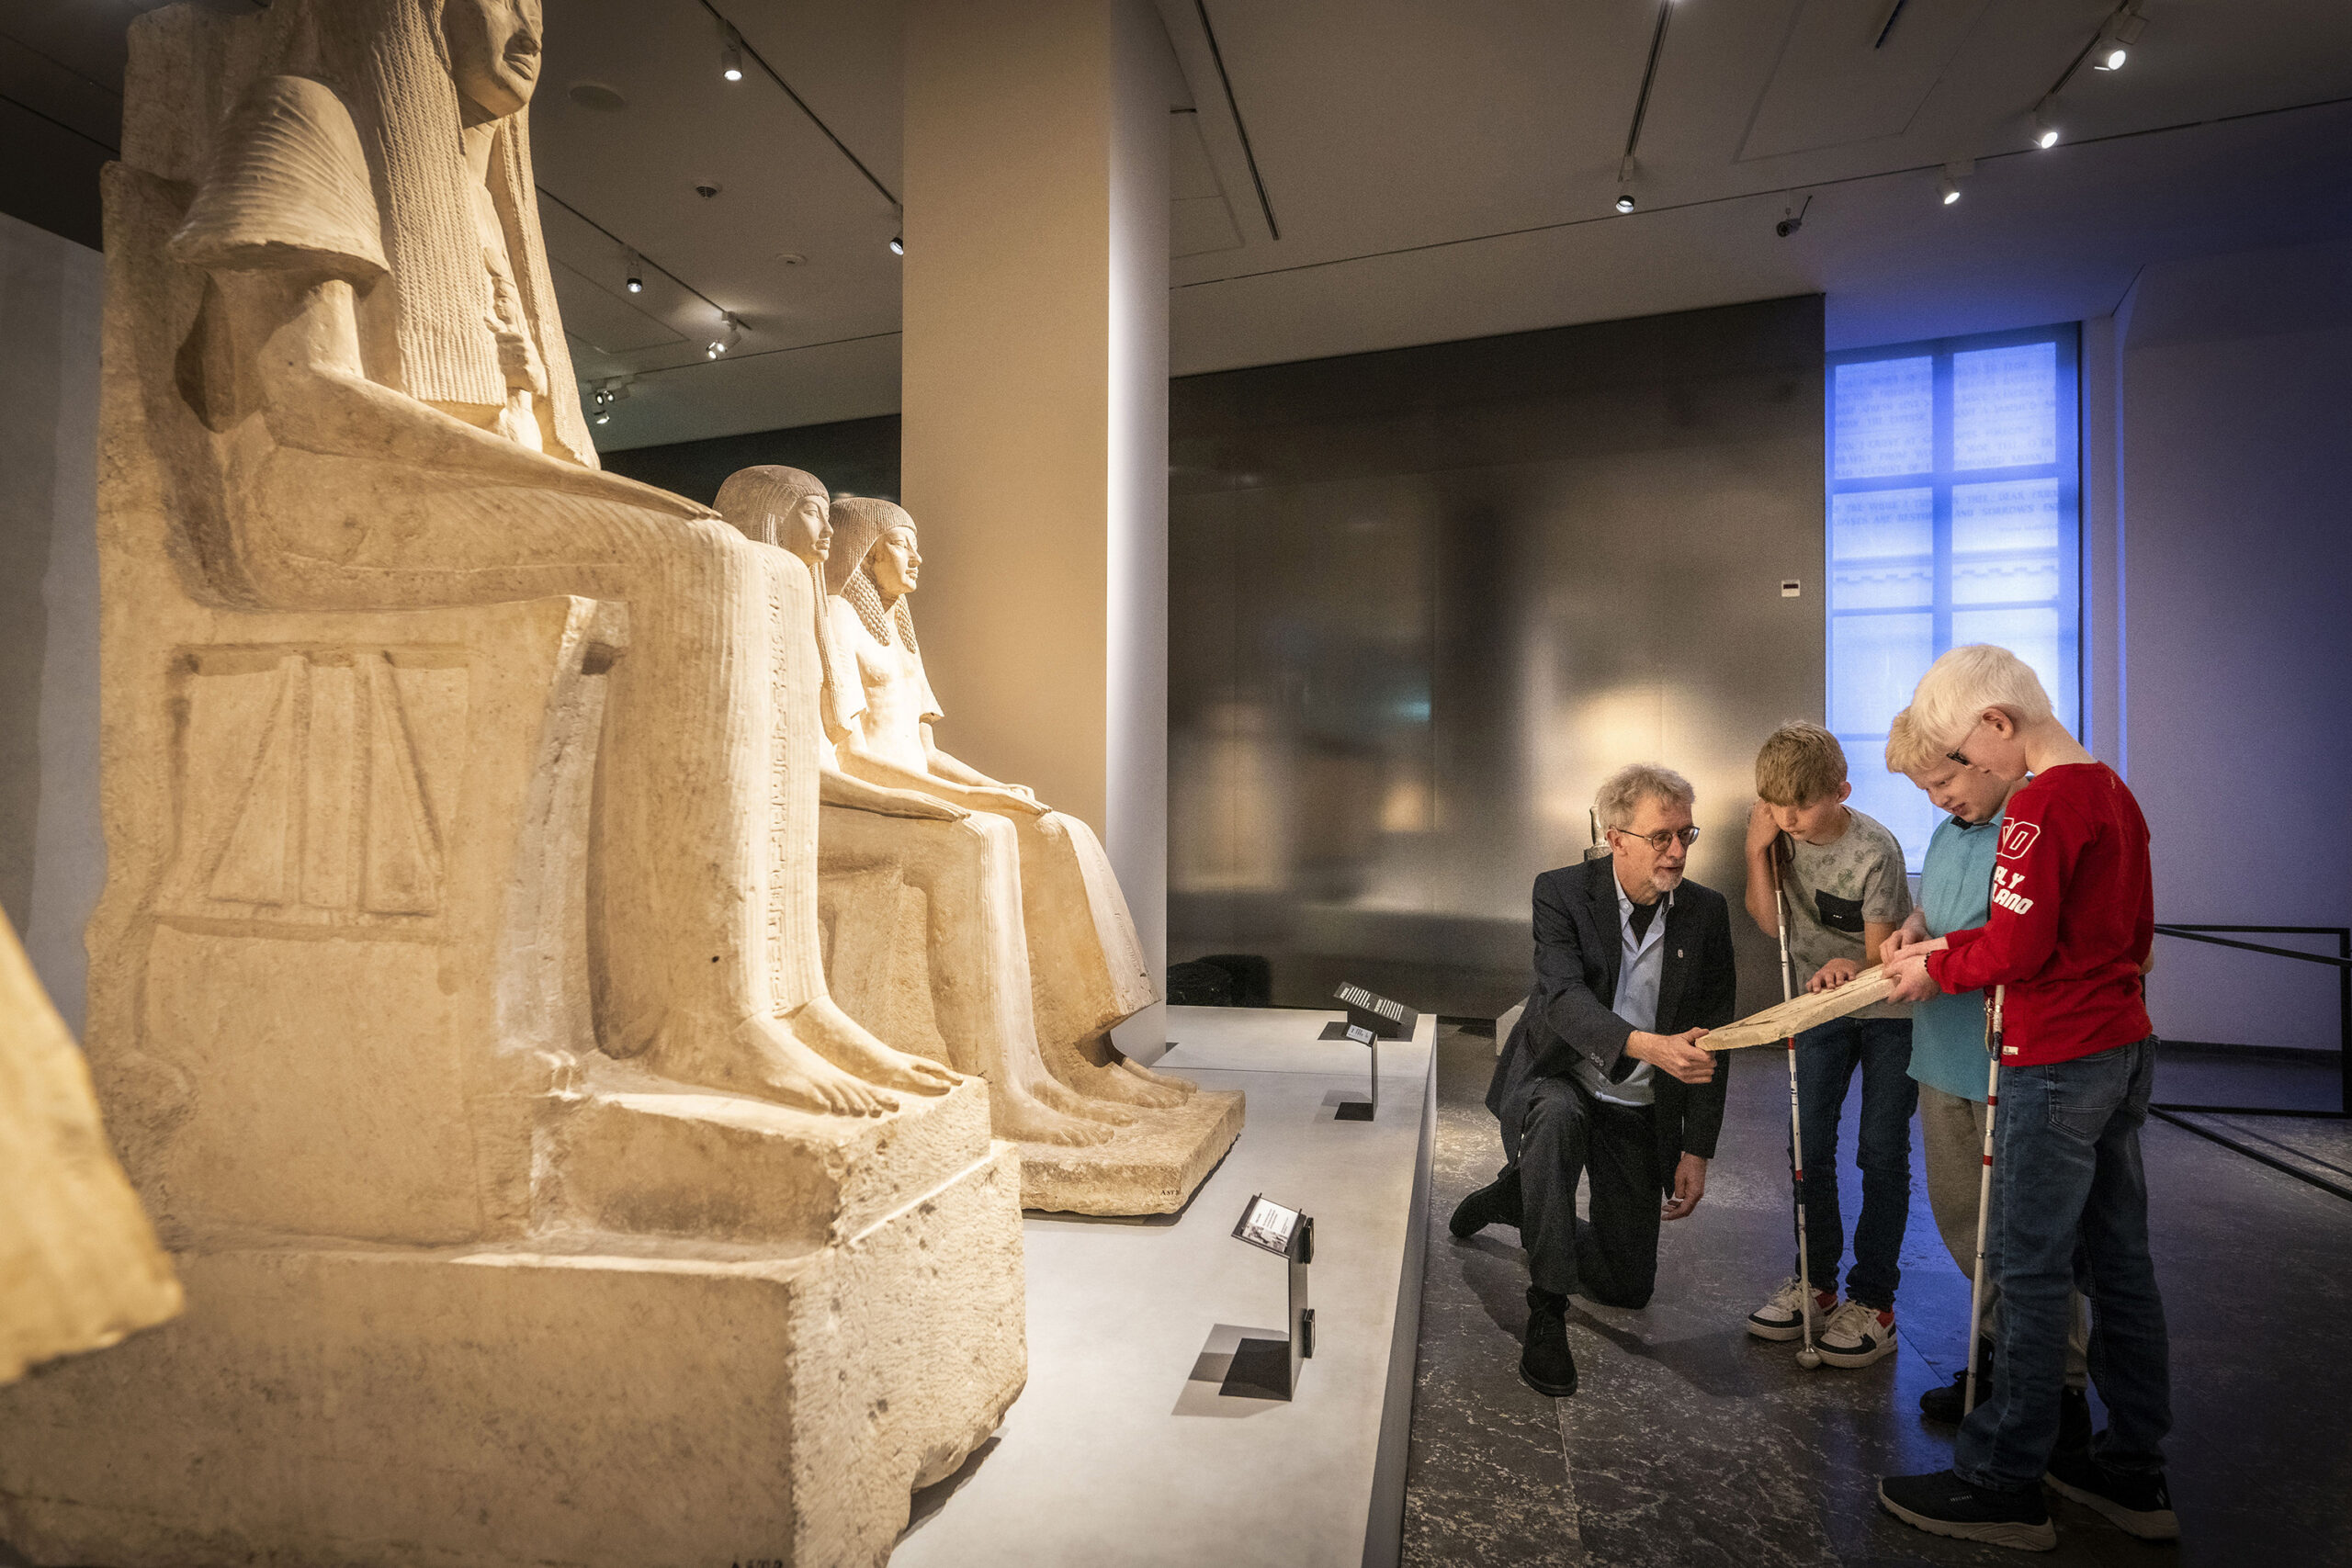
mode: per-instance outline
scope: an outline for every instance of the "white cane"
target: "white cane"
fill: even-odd
[[[1973,1281],[1968,1355],[1963,1403],[1963,1418],[1976,1404],[1980,1337],[1985,1280],[1986,1244],[1994,1164],[1995,1127],[2000,1076],[2005,987],[1996,986],[1986,1017],[1986,1033],[1989,1066],[1976,1236],[1975,1262]]]
[[[1792,1032],[1784,1041],[1789,1082],[1792,1136],[1792,1159],[1801,1292],[1799,1313],[1804,1344],[1797,1359],[1801,1367],[1816,1369],[1822,1360],[1813,1343],[1814,1294],[1810,1283],[1795,1035]],[[1787,914],[1781,869],[1780,840],[1777,835],[1771,849],[1776,914],[1784,1004],[1792,999],[1792,973],[1789,947]]]

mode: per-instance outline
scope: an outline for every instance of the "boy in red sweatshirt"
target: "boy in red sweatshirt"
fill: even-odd
[[[2170,1424],[2167,1336],[2149,1250],[2146,1190],[2139,1138],[2151,1094],[2155,1046],[2142,991],[2154,931],[2147,826],[2128,787],[2058,722],[2037,676],[2009,650],[1983,645],[1953,649],[1936,661],[1914,693],[1913,721],[1953,759],[2008,781],[2032,775],[2010,798],[1992,874],[1991,911],[1984,926],[1906,948],[1887,964],[1900,998],[2006,987],[1995,1163],[2000,1201],[1988,1239],[2005,1303],[1990,1391],[1961,1427],[1951,1471],[1882,1481],[1881,1503],[1900,1519],[1933,1533],[2040,1551],[2056,1544],[2040,1483],[2096,1509],[2143,1540],[2179,1534],[2164,1479],[2162,1444]],[[2110,1420],[2087,1454],[2054,1452],[2076,1260],[2094,1307],[2089,1363]]]

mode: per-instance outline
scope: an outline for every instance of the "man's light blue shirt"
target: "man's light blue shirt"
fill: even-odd
[[[1620,907],[1621,965],[1611,1012],[1639,1032],[1656,1032],[1662,973],[1664,938],[1673,895],[1663,894],[1643,937],[1635,939],[1632,920],[1634,904],[1611,870]],[[1571,1069],[1597,1100],[1631,1108],[1654,1104],[1654,1064],[1638,1061],[1623,1079],[1611,1083],[1588,1059],[1578,1053]]]
[[[1990,878],[1998,841],[2001,813],[1986,823],[1964,826],[1949,818],[1936,827],[1922,868],[1920,908],[1931,938],[1984,925],[1989,916]],[[1913,1005],[1910,1074],[1917,1082],[1979,1103],[1985,1100],[1987,1077],[1983,991],[1940,996]]]

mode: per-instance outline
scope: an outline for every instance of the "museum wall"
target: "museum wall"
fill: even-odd
[[[1691,874],[1737,899],[1754,748],[1780,721],[1822,716],[1823,301],[1813,297],[1178,379],[1171,411],[1170,959],[1242,953],[1270,959],[1276,1002],[1313,1003],[1351,976],[1427,1010],[1493,1015],[1522,996],[1530,976],[1529,889],[1536,873],[1577,859],[1589,841],[1588,806],[1598,781],[1624,761],[1654,758],[1685,772],[1700,791]],[[1748,920],[1735,914],[1747,1004],[1777,1000],[1771,955]]]
[[[2352,817],[2346,813],[2347,715],[2352,713],[2352,553],[2347,547],[2346,500],[2352,472],[2352,245],[2338,243],[2149,266],[2118,316],[2125,668],[2123,762],[2152,827],[2157,919],[2188,923],[2342,924],[2352,919]],[[2337,1043],[2336,979],[2330,969],[2159,938],[2150,998],[2159,1032],[2175,1039],[2332,1048]]]
[[[0,907],[16,926],[42,982],[77,1036],[84,1023],[86,964],[82,932],[103,884],[105,861],[98,811],[98,688],[96,514],[97,396],[102,260],[97,252],[0,214]]]

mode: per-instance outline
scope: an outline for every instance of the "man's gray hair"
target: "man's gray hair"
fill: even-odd
[[[1594,809],[1603,829],[1627,828],[1644,798],[1690,807],[1695,804],[1695,789],[1682,775],[1661,765],[1645,762],[1630,764],[1609,776],[1600,785],[1594,799]]]

